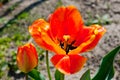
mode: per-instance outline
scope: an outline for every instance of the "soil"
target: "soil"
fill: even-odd
[[[119,4],[120,6],[120,0],[62,0],[63,5],[67,6],[68,5],[73,5],[77,7],[81,13],[82,16],[84,20],[84,23],[89,17],[88,13],[90,13],[90,15],[94,17],[95,15],[99,15],[102,16],[108,14],[111,21],[112,22],[108,25],[101,25],[107,29],[107,31],[103,38],[101,39],[99,43],[96,47],[96,48],[89,52],[83,54],[88,58],[88,60],[83,69],[79,72],[75,74],[71,75],[67,75],[65,76],[65,80],[79,80],[80,76],[88,69],[90,68],[92,76],[93,77],[97,70],[100,65],[100,61],[102,57],[106,54],[112,49],[117,46],[120,45],[120,13],[120,9]],[[32,18],[37,18],[37,16],[41,16],[38,18],[47,18],[48,15],[53,12],[56,7],[58,3],[57,0],[48,0],[46,1],[42,1],[41,3],[30,10],[30,14],[34,17]],[[8,3],[6,4],[8,5],[3,5],[0,9],[0,15],[2,15],[9,6],[9,5],[14,3],[18,1],[22,1],[17,7],[14,11],[11,12],[11,14],[7,14],[5,17],[9,22],[9,20],[14,18],[16,14],[17,14],[22,10],[31,4],[37,2],[37,0],[13,0]],[[115,69],[115,75],[113,80],[120,80],[120,54],[118,54],[115,60],[115,65],[114,63]],[[48,76],[47,75],[46,71],[44,67],[47,66],[43,63],[42,63],[39,65],[43,67],[41,72],[46,76]],[[50,65],[51,69],[53,72],[52,76],[54,76],[54,69],[52,64]],[[3,27],[4,24],[8,22],[6,21],[5,23],[0,25],[0,27]],[[53,55],[51,54],[50,54],[51,56]]]

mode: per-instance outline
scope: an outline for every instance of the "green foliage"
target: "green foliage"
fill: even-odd
[[[90,74],[90,70],[87,70],[82,76],[80,79],[81,80],[91,80]]]
[[[6,58],[5,59],[5,54],[4,54],[0,52],[0,78],[1,78],[3,74],[4,76],[4,72],[3,71],[7,69],[7,62],[5,62]]]
[[[6,44],[12,41],[11,40],[11,39],[7,37],[3,37],[5,38],[0,38],[0,44]]]
[[[27,74],[35,80],[45,80],[45,78],[40,72],[35,69],[34,69]]]
[[[17,19],[19,20],[22,19],[28,19],[29,13],[27,12],[23,12],[23,13],[19,15]]]
[[[55,80],[64,80],[64,73],[63,75],[60,71],[56,70],[55,73]]]
[[[80,80],[111,80],[114,76],[114,72],[115,74],[113,63],[116,56],[120,51],[120,46],[117,47],[111,51],[105,56],[104,56],[102,60],[101,65],[98,72],[97,73],[93,78],[93,79],[90,78],[90,70],[88,70],[84,73],[80,79]]]
[[[63,4],[61,0],[58,0],[58,1],[55,8],[57,8],[63,5]]]
[[[6,22],[6,19],[4,18],[0,18],[0,24],[2,24]]]
[[[16,6],[17,8],[18,4],[16,3],[12,5],[8,8],[8,11],[11,11],[15,9]]]
[[[98,72],[94,78],[91,80],[111,80],[113,78],[114,74],[114,69],[113,65],[114,57],[115,59],[117,52],[118,54],[120,50],[120,46],[117,47],[107,54],[102,60],[101,65]]]
[[[88,26],[93,24],[97,24],[102,25],[110,24],[111,22],[110,18],[108,14],[106,14],[102,16],[97,15],[94,17],[93,17],[89,14],[88,13],[89,16],[85,24]]]

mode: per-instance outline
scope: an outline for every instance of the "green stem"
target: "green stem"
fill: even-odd
[[[60,80],[64,80],[64,74],[62,72],[61,74],[60,78],[61,76]]]
[[[64,74],[62,73],[58,70],[56,70],[55,73],[55,80],[64,80]]]
[[[25,76],[25,80],[28,80],[28,76],[26,72]]]
[[[52,80],[50,72],[49,61],[48,55],[48,51],[46,49],[46,59],[47,71],[49,79],[50,80]]]

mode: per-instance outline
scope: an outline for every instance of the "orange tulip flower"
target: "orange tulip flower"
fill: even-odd
[[[27,73],[37,66],[38,62],[38,56],[35,48],[33,44],[29,43],[30,44],[27,44],[23,46],[18,47],[17,56],[17,63],[18,67],[22,72]]]
[[[94,48],[98,42],[105,32],[106,30],[102,27],[98,25],[84,26],[84,25],[83,21],[79,12],[74,6],[70,6],[66,7],[62,6],[55,10],[49,17],[49,18],[48,22],[43,19],[39,19],[37,20],[29,27],[29,31],[34,39],[38,45],[47,50],[49,50],[55,53],[55,54],[51,59],[52,62],[55,67],[61,72],[65,74],[72,74],[78,72],[83,66],[86,61],[86,58],[82,56],[79,55],[82,53],[88,51]]]

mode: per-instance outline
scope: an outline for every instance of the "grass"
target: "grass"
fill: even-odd
[[[4,29],[0,31],[0,78],[4,77],[2,76],[5,75],[6,71],[7,69],[7,71],[11,68],[13,68],[15,72],[21,72],[19,71],[18,70],[18,69],[16,65],[16,59],[17,47],[26,43],[31,39],[31,36],[28,31],[28,26],[32,23],[30,22],[35,21],[33,20],[35,19],[30,17],[30,13],[28,12],[24,12],[21,14],[14,20],[11,23],[7,24],[7,25]],[[37,47],[37,50],[39,54],[40,55],[44,52],[44,51]],[[3,17],[0,22],[2,23],[2,21],[5,21]],[[40,56],[41,59],[42,61],[42,57]]]

